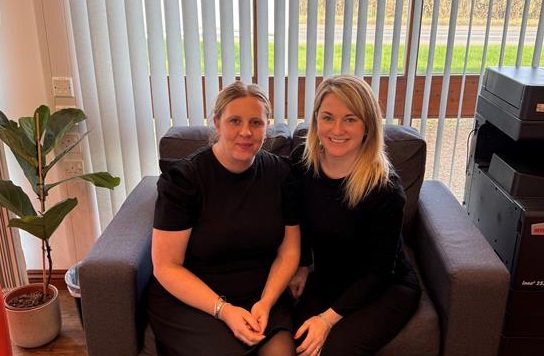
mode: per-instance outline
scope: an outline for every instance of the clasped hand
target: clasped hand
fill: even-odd
[[[265,338],[264,332],[268,323],[269,309],[260,301],[253,305],[251,312],[243,308],[229,304],[225,305],[221,312],[220,318],[224,321],[231,330],[236,338],[248,345],[254,346]]]

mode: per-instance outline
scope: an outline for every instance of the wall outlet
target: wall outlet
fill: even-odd
[[[80,138],[80,137],[79,133],[75,132],[68,132],[62,138],[59,142],[59,147],[61,151],[63,151],[75,144]],[[79,143],[74,147],[70,153],[75,154],[81,154],[81,144]]]
[[[55,97],[74,97],[72,78],[70,77],[54,77],[52,78],[53,84],[53,92]]]
[[[81,160],[70,160],[66,159],[61,162],[63,163],[64,175],[68,178],[78,176],[83,174],[84,169],[83,168],[83,161]]]

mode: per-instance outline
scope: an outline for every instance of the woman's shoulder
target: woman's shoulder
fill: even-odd
[[[303,142],[294,148],[291,153],[289,157],[289,161],[292,170],[295,175],[299,177],[303,176],[308,170],[306,163],[303,156],[304,155],[305,145]]]
[[[305,147],[305,143],[300,143],[293,149],[291,154],[289,158],[292,164],[302,164],[303,162],[303,155]]]
[[[389,185],[391,189],[392,190],[398,193],[404,194],[404,188],[402,184],[401,180],[399,176],[393,168],[391,168],[389,172]]]
[[[399,176],[394,170],[395,169],[390,169],[388,176],[387,184],[384,185],[379,191],[379,195],[386,199],[391,200],[397,201],[401,204],[404,204],[406,198],[403,186]]]
[[[200,167],[205,167],[209,165],[211,160],[211,147],[204,147],[199,149],[187,157],[175,159],[159,159],[159,165],[161,172],[161,176],[176,180],[193,180]]]
[[[395,188],[401,185],[400,177],[399,176],[394,168],[395,167],[390,167],[390,168],[387,174],[388,181],[390,184],[390,186],[395,187]]]
[[[370,206],[395,205],[403,206],[405,202],[406,198],[401,182],[398,176],[394,171],[390,171],[388,175],[388,179],[382,184],[375,187],[372,190],[364,200],[366,206]]]

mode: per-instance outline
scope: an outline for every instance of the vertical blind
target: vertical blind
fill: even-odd
[[[0,210],[0,288],[8,290],[28,283],[25,262],[17,229],[13,230],[8,227],[9,215],[8,211],[3,206]],[[5,163],[3,159],[4,155],[3,145],[0,145],[0,179],[6,179],[3,172],[7,171]]]
[[[24,258],[20,242],[19,235],[13,230],[7,227],[9,217],[6,209],[0,207],[0,287],[7,290],[19,286],[23,285],[28,283]]]
[[[66,2],[70,14],[81,93],[81,106],[89,116],[91,159],[93,169],[107,170],[122,178],[122,187],[111,192],[96,192],[103,228],[142,176],[158,174],[157,142],[171,125],[206,125],[215,98],[221,87],[239,78],[260,84],[273,100],[274,123],[288,123],[292,130],[299,122],[310,120],[316,85],[324,78],[339,73],[355,74],[369,81],[383,108],[386,122],[412,125],[417,118],[417,128],[433,147],[433,157],[428,160],[429,178],[444,179],[444,164],[451,183],[453,165],[464,138],[458,138],[459,119],[475,108],[463,108],[468,83],[480,82],[487,65],[523,65],[527,50],[533,52],[531,66],[539,66],[543,39],[542,0],[525,1],[513,0],[456,0],[447,2],[438,0],[351,0],[347,1],[333,0],[241,0],[229,1],[207,0],[142,0],[138,1],[72,0]],[[454,149],[445,149],[445,123],[454,118],[456,128]],[[483,47],[471,46],[473,22],[476,18],[485,32]],[[498,57],[490,61],[490,31],[499,32]],[[515,60],[506,57],[513,32],[517,33]],[[430,119],[437,129],[432,139],[426,134]],[[468,72],[467,64],[476,59],[479,64],[477,71]],[[504,9],[502,19],[497,19],[498,4]],[[439,49],[445,48],[445,53],[438,62]],[[452,100],[459,105],[452,109]],[[518,14],[514,24],[512,14]],[[460,11],[464,22],[460,26]],[[416,105],[420,111],[414,115]]]

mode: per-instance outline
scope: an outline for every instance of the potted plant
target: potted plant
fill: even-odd
[[[31,200],[21,187],[17,186],[10,180],[0,180],[0,205],[6,208],[16,216],[9,220],[9,226],[24,230],[41,240],[42,250],[42,282],[19,287],[6,294],[4,300],[12,341],[17,345],[24,347],[36,347],[46,344],[55,338],[60,331],[61,322],[58,298],[58,290],[50,284],[52,265],[50,238],[69,212],[73,210],[77,204],[77,198],[68,198],[49,207],[45,207],[50,190],[62,183],[75,179],[82,179],[100,187],[112,189],[120,184],[120,179],[104,172],[85,174],[50,183],[46,178],[51,169],[77,145],[88,133],[83,134],[78,141],[58,152],[54,151],[65,134],[86,118],[83,111],[73,108],[64,109],[51,114],[48,106],[42,105],[37,108],[32,117],[22,117],[16,122],[8,119],[4,113],[0,110],[0,139],[10,148],[37,198],[37,210],[33,205]]]

